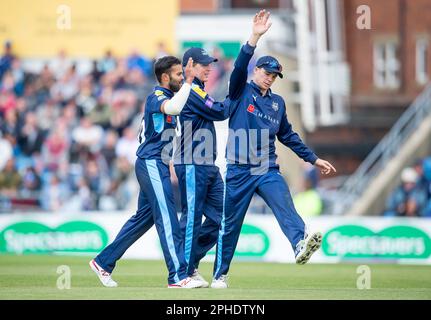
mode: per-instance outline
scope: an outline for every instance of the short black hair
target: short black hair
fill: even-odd
[[[170,70],[173,66],[178,64],[181,65],[181,61],[176,57],[174,56],[166,56],[157,60],[154,67],[154,71],[157,79],[160,84],[161,82],[161,77],[163,73],[169,73]]]

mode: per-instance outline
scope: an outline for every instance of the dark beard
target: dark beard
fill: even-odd
[[[180,90],[182,83],[174,82],[171,78],[169,82],[169,87],[172,92],[178,92]]]

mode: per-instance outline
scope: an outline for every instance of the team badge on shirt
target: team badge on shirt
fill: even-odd
[[[279,106],[277,102],[273,102],[272,105],[273,110],[277,112],[279,110]]]

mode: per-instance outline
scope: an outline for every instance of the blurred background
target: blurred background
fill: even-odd
[[[233,62],[250,33],[252,15],[263,7],[271,12],[273,26],[260,42],[249,69],[251,75],[256,57],[269,54],[276,56],[283,65],[285,77],[276,81],[273,90],[285,98],[289,122],[319,157],[331,161],[337,169],[336,175],[325,177],[282,145],[277,146],[281,171],[288,183],[298,211],[312,229],[322,229],[325,233],[323,250],[314,261],[336,261],[355,258],[429,263],[431,254],[431,92],[431,2],[427,0],[171,0],[148,1],[126,0],[119,4],[114,0],[69,1],[65,4],[58,0],[12,1],[0,0],[0,41],[2,45],[0,66],[0,252],[19,253],[48,252],[96,252],[112,239],[123,223],[136,209],[138,187],[133,167],[138,143],[137,136],[146,97],[156,85],[152,67],[156,59],[168,54],[180,57],[187,47],[201,46],[220,60],[214,66],[206,89],[215,99],[224,99]],[[269,208],[257,195],[251,204],[238,249],[239,255],[264,260],[287,261],[293,257],[279,254],[286,242]],[[158,241],[154,232],[130,256],[161,259],[161,250],[153,244]],[[88,235],[87,247],[80,247],[74,242],[60,244],[60,238],[67,234],[97,229],[102,235],[95,240]],[[218,165],[224,170],[224,148],[227,135],[227,121],[217,123]],[[172,180],[178,201],[177,182],[173,172]],[[52,237],[48,240],[43,235],[47,229]],[[86,221],[87,225],[75,225],[77,220]]]

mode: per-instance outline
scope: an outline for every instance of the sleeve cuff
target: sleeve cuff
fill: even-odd
[[[308,162],[314,165],[318,158],[314,153],[313,155],[309,157]]]
[[[246,54],[253,55],[254,53],[254,51],[256,47],[254,47],[248,44],[248,42],[245,42],[247,43],[243,45],[243,50]]]

